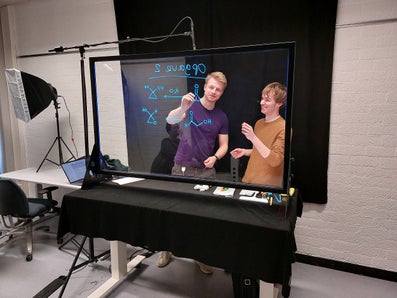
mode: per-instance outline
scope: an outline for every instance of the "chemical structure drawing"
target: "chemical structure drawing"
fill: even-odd
[[[158,111],[156,108],[153,112],[149,112],[147,108],[142,108],[142,112],[146,112],[149,115],[147,121],[145,122],[152,125],[156,125],[157,123],[156,118],[155,120],[154,115],[158,113]]]
[[[157,95],[157,91],[161,91],[164,90],[164,86],[158,86],[155,88],[154,89],[149,86],[150,85],[145,85],[144,88],[149,90],[150,92],[149,96],[148,97],[149,100],[157,100],[159,99]]]
[[[202,121],[198,123],[195,122],[193,116],[193,111],[190,111],[189,115],[190,121],[188,123],[184,123],[184,126],[187,127],[192,125],[197,127],[203,125],[211,125],[212,123],[212,119],[209,118]]]
[[[148,84],[146,84],[143,88],[149,90],[148,100],[152,100],[157,101],[161,99],[161,98],[166,99],[181,99],[183,96],[180,91],[181,90],[177,87],[165,89],[167,88],[163,85],[158,85],[155,87],[153,87]],[[200,89],[200,85],[201,84],[197,83],[193,85],[195,98],[194,101],[199,101],[200,99],[199,91]]]
[[[195,97],[194,101],[200,101],[200,96],[198,92],[199,92],[199,84],[195,84],[194,87],[194,91]]]

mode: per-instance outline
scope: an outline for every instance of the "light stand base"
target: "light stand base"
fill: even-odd
[[[70,149],[64,141],[60,135],[59,117],[58,108],[59,110],[59,105],[56,97],[53,101],[54,102],[55,112],[56,124],[57,132],[57,136],[54,140],[51,146],[38,168],[36,172],[38,172],[43,164],[46,160],[49,161],[54,164],[59,166],[64,162],[63,157],[62,148],[62,144],[64,145],[71,155],[72,157],[68,159],[68,161],[72,159],[76,159],[76,158]],[[58,145],[59,163],[57,163],[49,159],[48,160],[48,156],[51,151],[57,142]]]
[[[71,155],[71,157],[66,161],[69,161],[76,158],[70,149],[61,137],[57,136],[54,140],[51,146],[47,152],[41,163],[36,171],[37,172],[39,171],[45,161],[48,161],[54,164],[59,166],[64,162],[63,158],[61,145],[63,144],[67,150],[68,150]],[[58,144],[59,156],[59,163],[57,163],[49,159],[48,160],[48,155],[49,155],[51,151],[54,147],[56,143]]]

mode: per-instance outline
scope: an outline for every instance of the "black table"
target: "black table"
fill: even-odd
[[[297,196],[290,197],[286,214],[278,205],[271,206],[261,203],[249,202],[232,198],[213,196],[213,189],[203,192],[195,191],[192,184],[154,180],[145,180],[122,186],[109,182],[96,185],[67,194],[63,197],[57,238],[61,238],[68,232],[95,238],[103,238],[111,241],[116,240],[136,246],[145,247],[153,251],[167,250],[180,257],[192,258],[213,266],[223,268],[230,272],[237,272],[270,283],[278,283],[288,288],[291,275],[291,265],[294,261],[294,254],[296,250],[294,231],[297,215]]]

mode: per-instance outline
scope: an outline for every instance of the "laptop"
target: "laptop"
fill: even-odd
[[[70,184],[77,185],[81,186],[83,182],[85,176],[86,170],[86,161],[84,157],[78,159],[66,162],[61,164],[61,166]]]

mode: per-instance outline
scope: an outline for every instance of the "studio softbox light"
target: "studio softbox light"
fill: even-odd
[[[33,75],[14,69],[6,69],[5,73],[9,96],[13,104],[16,116],[19,119],[28,122],[48,107],[48,106],[52,101],[57,99],[57,92],[55,88],[43,80]]]
[[[59,106],[57,99],[58,97],[57,90],[52,85],[41,79],[33,75],[14,69],[6,69],[5,73],[9,96],[13,104],[15,112],[17,118],[22,120],[28,122],[48,107],[51,102],[54,102],[57,133],[57,136],[54,140],[50,148],[41,163],[36,172],[38,172],[43,164],[46,160],[58,165],[62,164],[64,162],[62,149],[61,145],[63,144],[67,149],[71,155],[71,159],[75,159],[73,154],[60,135],[59,118],[58,110]],[[56,144],[58,145],[59,163],[58,163],[47,158],[49,154]]]

